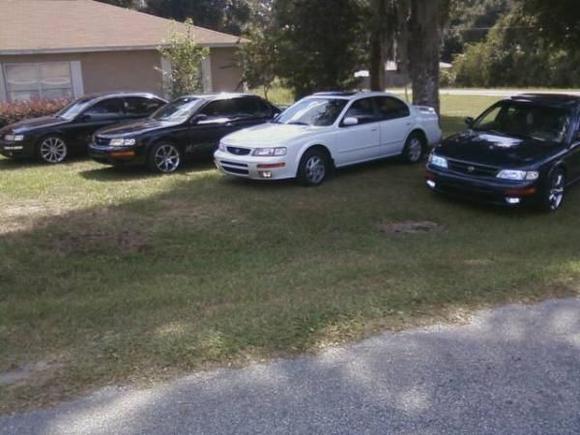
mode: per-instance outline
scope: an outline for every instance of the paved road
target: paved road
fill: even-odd
[[[298,433],[437,434],[441,433],[490,434],[580,434],[580,298],[547,302],[530,307],[514,306],[479,313],[468,326],[443,326],[394,334],[387,333],[351,346],[293,360],[282,360],[238,370],[222,370],[186,378],[148,390],[105,390],[91,396],[47,410],[0,418],[0,434],[93,434],[264,433]]]

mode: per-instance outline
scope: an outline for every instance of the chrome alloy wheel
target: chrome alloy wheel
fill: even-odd
[[[548,201],[550,210],[554,211],[560,208],[564,198],[565,182],[565,177],[562,172],[557,172],[552,178],[550,189],[549,188]]]
[[[160,172],[165,173],[171,173],[175,171],[179,168],[181,161],[180,154],[176,147],[170,144],[165,144],[157,148],[154,155],[154,162],[155,166]]]
[[[67,147],[65,143],[61,138],[57,137],[47,137],[40,143],[39,153],[42,160],[48,163],[55,164],[60,163],[66,159],[67,153]]]
[[[421,140],[417,137],[412,137],[409,142],[408,147],[408,159],[410,162],[415,163],[419,161],[423,153],[423,146]]]
[[[309,157],[305,164],[305,176],[308,181],[312,184],[317,184],[321,183],[324,178],[326,174],[326,167],[325,163],[321,157],[314,155]]]

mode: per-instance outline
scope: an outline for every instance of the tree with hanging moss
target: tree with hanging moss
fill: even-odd
[[[193,22],[187,19],[183,24],[175,24],[170,36],[158,50],[163,58],[165,58],[171,65],[170,71],[164,71],[164,80],[170,90],[170,95],[174,98],[183,95],[202,92],[203,88],[201,68],[201,64],[204,59],[208,57],[209,53],[208,49],[197,44],[195,38]]]

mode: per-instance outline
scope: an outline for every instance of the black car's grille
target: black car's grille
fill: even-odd
[[[453,160],[448,159],[448,170],[459,173],[464,174],[482,177],[495,177],[500,169],[495,167],[464,162]]]
[[[232,154],[240,156],[250,155],[251,149],[235,147],[227,147],[227,151]]]
[[[95,138],[95,144],[101,146],[108,146],[110,142],[110,139],[104,138],[97,136]]]

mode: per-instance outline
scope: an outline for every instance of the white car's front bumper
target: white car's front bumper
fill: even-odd
[[[214,153],[214,160],[217,168],[224,174],[258,180],[277,180],[295,178],[297,171],[295,165],[289,163],[286,156],[282,157],[271,157],[239,156],[219,150]]]

